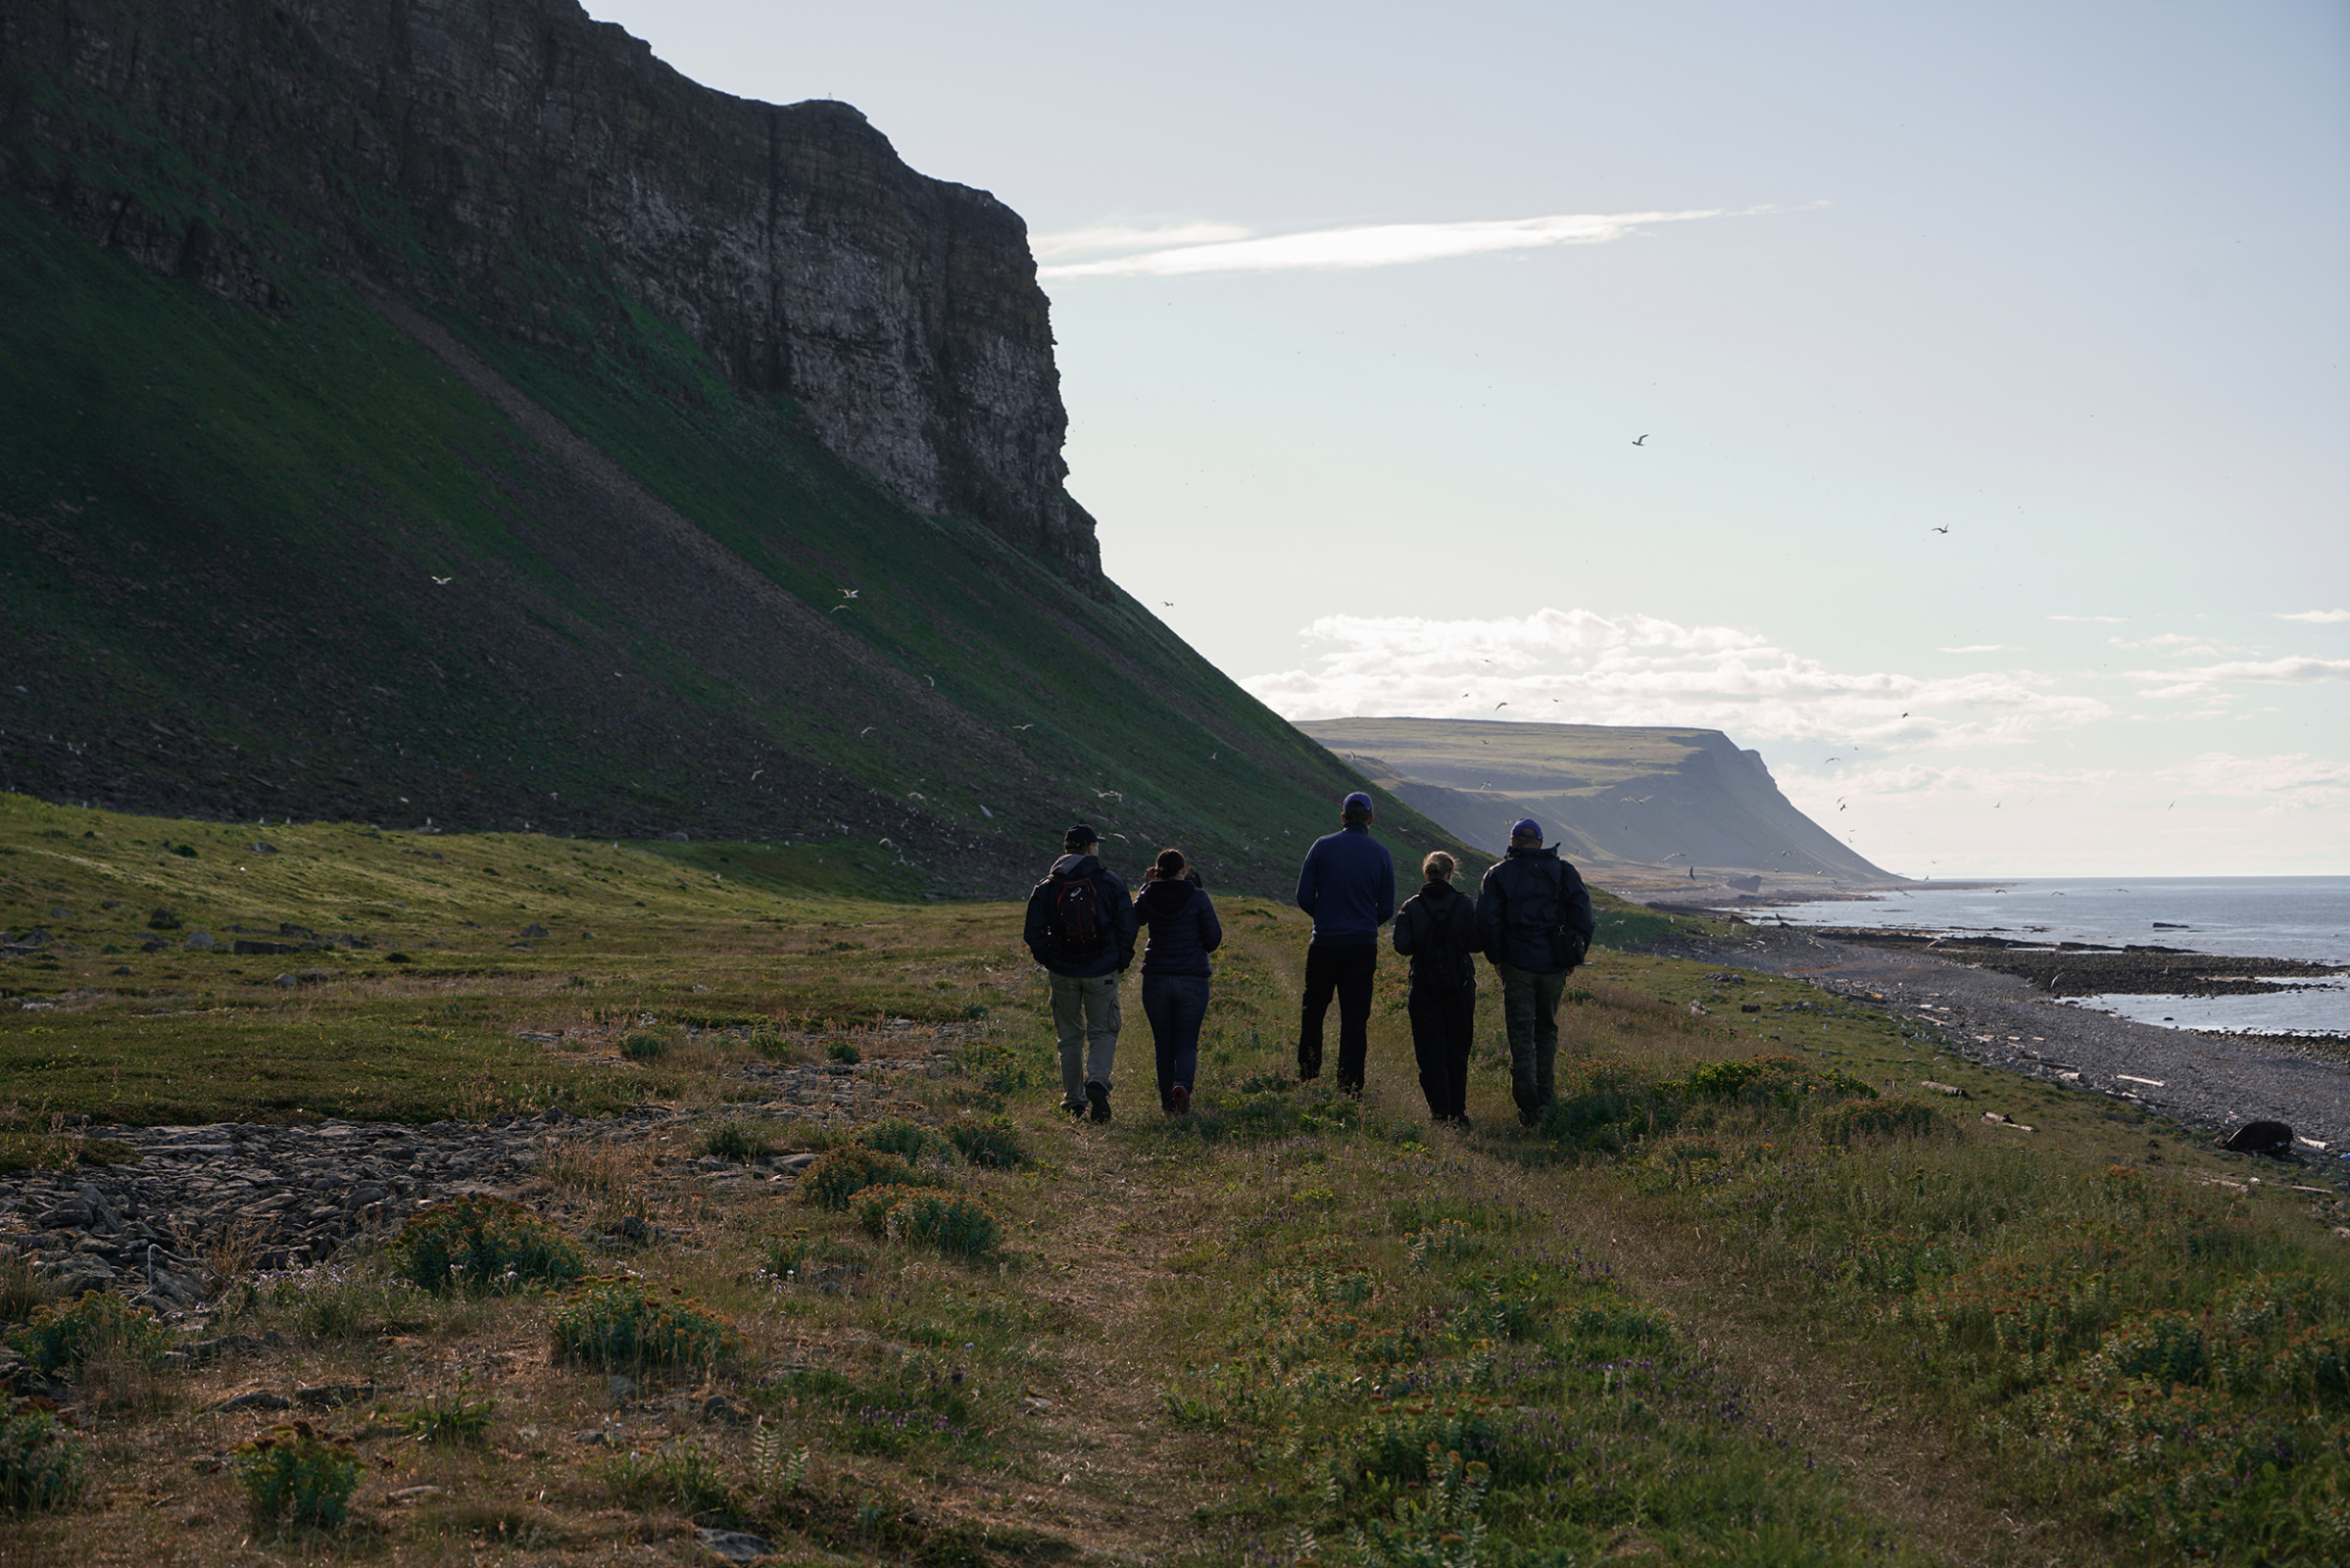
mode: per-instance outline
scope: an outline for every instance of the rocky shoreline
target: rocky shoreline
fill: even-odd
[[[1976,961],[1919,945],[1849,941],[1807,930],[1756,928],[1743,942],[1655,944],[1656,952],[1803,979],[1836,996],[1867,1002],[1926,1026],[1947,1048],[1977,1063],[2143,1107],[2216,1136],[2254,1119],[2282,1120],[2296,1135],[2293,1157],[2311,1172],[2350,1185],[2350,1056],[2335,1039],[2213,1033],[2166,1028],[2065,1004],[1996,961]]]
[[[2271,996],[2282,990],[2321,988],[2284,984],[2298,979],[2328,983],[2350,973],[2350,967],[2300,960],[2216,955],[2158,945],[2132,945],[2117,948],[2069,941],[2051,944],[1980,936],[1961,937],[1832,927],[1810,927],[1812,936],[1850,945],[1930,956],[2020,977],[2044,994],[2060,997],[2106,995],[2173,995],[2198,998]]]

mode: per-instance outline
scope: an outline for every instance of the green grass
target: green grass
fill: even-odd
[[[89,1458],[97,1496],[120,1497],[210,1431],[209,1402],[244,1387],[340,1381],[446,1391],[464,1367],[495,1368],[489,1445],[361,1442],[386,1486],[440,1485],[562,1559],[586,1561],[671,1513],[755,1531],[793,1554],[1005,1561],[1102,1549],[1237,1565],[1259,1560],[1594,1562],[2323,1562],[2339,1526],[2350,1261],[2328,1228],[2350,1220],[2339,1195],[2288,1192],[2135,1112],[1974,1066],[1934,1033],[1782,976],[1718,987],[1700,964],[1604,949],[1569,992],[1561,1105],[1534,1131],[1515,1124],[1490,990],[1479,1022],[1467,1134],[1429,1127],[1412,1082],[1395,956],[1382,954],[1368,1093],[1359,1103],[1287,1071],[1304,922],[1258,900],[1230,898],[1193,1115],[1150,1114],[1148,1032],[1129,1027],[1110,1127],[1062,1116],[1044,987],[1017,950],[1015,905],[847,906],[714,880],[681,886],[661,854],[501,836],[397,840],[343,828],[291,828],[268,869],[236,872],[204,828],[19,805],[0,823],[7,892],[136,917],[171,902],[189,927],[273,919],[325,931],[341,908],[390,911],[428,965],[342,952],[336,980],[289,992],[229,975],[233,956],[136,956],[182,971],[186,1000],[158,1017],[114,955],[66,955],[0,1018],[6,1062],[70,1057],[48,1080],[104,1106],[220,1027],[377,1043],[303,1088],[319,1104],[398,1103],[417,1060],[505,1067],[472,1115],[536,1084],[588,1104],[665,1097],[698,1114],[639,1131],[610,1123],[548,1154],[529,1200],[554,1229],[596,1250],[617,1203],[659,1222],[568,1295],[434,1296],[400,1285],[380,1249],[222,1300],[283,1348],[216,1371],[98,1367],[137,1396]],[[875,1163],[991,1220],[986,1250],[950,1256],[879,1196],[835,1209],[702,1157],[764,1150]],[[187,1481],[206,1525],[132,1506],[7,1526],[29,1562],[149,1554],[166,1529],[225,1552],[247,1527],[227,1477]],[[862,1039],[893,1099],[851,1126],[811,1105],[728,1103],[769,1092],[740,1071],[831,1038]],[[440,1542],[456,1515],[379,1505],[363,1490],[356,1514],[395,1544]],[[291,1114],[222,1083],[172,1113]],[[449,861],[502,867],[497,893],[437,887]],[[649,1011],[672,1049],[641,1066],[619,1051]],[[519,954],[488,915],[555,930]],[[774,1480],[776,1441],[810,1454],[787,1488]],[[1922,1102],[1923,1077],[1966,1087],[1972,1101]],[[562,1435],[601,1424],[626,1446],[583,1447]],[[22,1136],[70,1140],[26,1101]],[[2014,1114],[2032,1134],[1974,1120],[1985,1108]],[[85,951],[100,931],[52,921]]]

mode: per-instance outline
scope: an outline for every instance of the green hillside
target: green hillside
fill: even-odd
[[[0,199],[0,591],[10,673],[0,687],[0,786],[54,800],[234,820],[339,819],[612,837],[851,842],[939,893],[1012,892],[1079,814],[1110,834],[1113,858],[1181,842],[1219,883],[1275,889],[1358,777],[1237,688],[1114,585],[1075,586],[976,524],[912,514],[815,442],[787,399],[738,395],[677,332],[641,312],[602,349],[515,343],[451,316],[441,323],[480,358],[430,350],[346,283],[288,265],[267,313],[131,265],[22,200]],[[1452,839],[1406,807],[1386,801],[1383,827],[1403,856]]]
[[[1412,718],[1349,718],[1307,722],[1298,727],[1472,845],[1493,854],[1506,844],[1511,822],[1531,815],[1568,855],[1613,888],[1653,892],[1669,887],[1746,891],[1753,878],[1772,890],[1890,883],[1901,879],[1874,865],[1797,809],[1779,790],[1757,752],[1741,752],[1718,730]]]

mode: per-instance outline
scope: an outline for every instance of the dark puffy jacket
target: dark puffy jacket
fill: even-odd
[[[1453,888],[1448,882],[1431,881],[1398,911],[1391,936],[1395,953],[1410,957],[1411,983],[1448,989],[1475,986],[1474,957],[1480,950],[1475,919],[1475,901]]]
[[[1315,840],[1301,867],[1295,903],[1313,918],[1313,940],[1335,946],[1358,945],[1375,946],[1379,929],[1395,912],[1395,878],[1392,858],[1387,849],[1371,837],[1366,827],[1355,824]]]
[[[1208,894],[1184,880],[1150,882],[1133,903],[1138,923],[1149,928],[1149,938],[1143,960],[1144,976],[1159,975],[1206,978],[1212,973],[1206,956],[1219,948],[1223,932]]]
[[[1475,906],[1478,945],[1491,961],[1533,972],[1555,973],[1570,970],[1582,961],[1596,927],[1591,897],[1574,865],[1558,857],[1556,846],[1528,850],[1514,846],[1486,874]]]
[[[1094,856],[1063,855],[1032,892],[1027,908],[1023,939],[1037,961],[1052,972],[1077,978],[1097,977],[1125,969],[1132,961],[1137,940],[1137,922],[1125,884]],[[1100,950],[1084,954],[1062,954],[1053,940],[1053,914],[1058,892],[1067,881],[1089,877],[1097,880],[1101,916],[1108,929]]]

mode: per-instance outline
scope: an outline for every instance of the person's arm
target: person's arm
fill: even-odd
[[[1567,899],[1568,926],[1577,936],[1581,948],[1586,955],[1595,935],[1595,912],[1588,888],[1572,866],[1566,866],[1566,873],[1569,883]]]
[[[1035,959],[1040,963],[1045,960],[1049,931],[1042,888],[1030,894],[1024,925],[1023,940]]]
[[[1295,897],[1296,906],[1310,916],[1315,914],[1318,896],[1318,863],[1319,843],[1309,851],[1302,864]]]
[[[1378,913],[1374,925],[1386,924],[1396,913],[1396,893],[1393,858],[1382,849],[1381,869],[1378,887]]]
[[[1500,963],[1505,914],[1504,903],[1493,871],[1489,871],[1481,886],[1474,911],[1474,926],[1478,949],[1494,964]]]
[[[1414,953],[1420,934],[1420,916],[1423,906],[1418,899],[1406,902],[1396,916],[1392,931],[1392,946],[1398,955],[1409,956]]]
[[[1133,963],[1139,939],[1140,924],[1134,901],[1129,899],[1125,885],[1111,873],[1104,871],[1103,876],[1115,892],[1111,904],[1110,917],[1120,948],[1119,969],[1123,971]]]
[[[1218,915],[1208,896],[1203,893],[1198,893],[1196,899],[1200,907],[1198,918],[1200,944],[1203,953],[1214,953],[1220,946],[1223,934]]]

